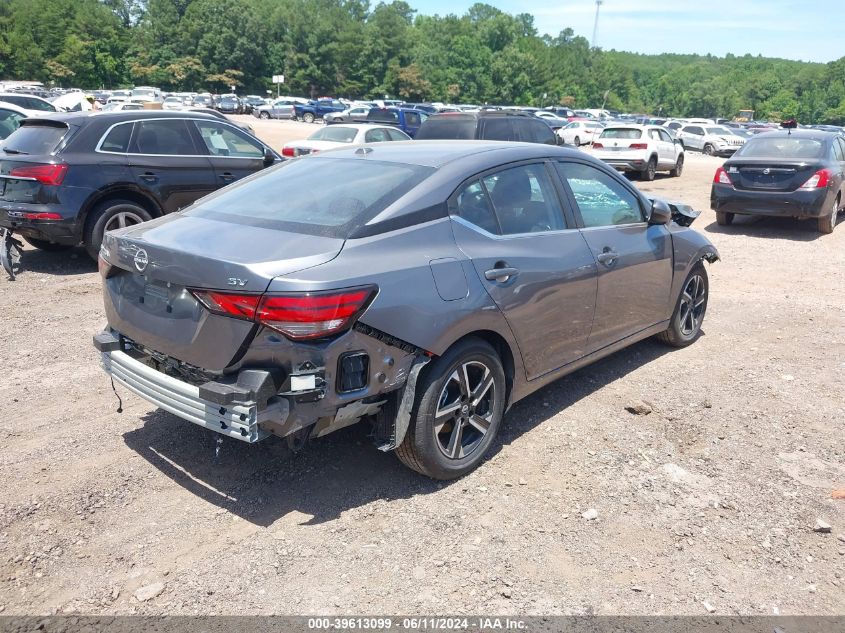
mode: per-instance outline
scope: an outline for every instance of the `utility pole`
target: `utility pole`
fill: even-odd
[[[599,15],[600,8],[603,3],[603,0],[596,0],[596,11],[594,24],[594,28],[592,38],[592,47],[595,49],[597,41],[597,31],[598,27]]]

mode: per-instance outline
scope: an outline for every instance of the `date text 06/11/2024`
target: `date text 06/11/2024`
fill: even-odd
[[[469,618],[461,617],[407,617],[403,618],[371,617],[346,617],[322,618],[308,618],[308,628],[314,630],[347,630],[382,631],[401,630],[408,631],[423,630],[428,631],[435,630],[476,631],[481,632],[491,630],[523,630],[527,628],[525,622],[519,619],[492,617]]]

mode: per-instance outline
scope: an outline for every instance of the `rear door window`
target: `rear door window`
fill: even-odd
[[[100,144],[99,151],[122,153],[127,153],[134,123],[130,122],[117,125],[107,132]]]
[[[56,150],[69,129],[65,123],[57,124],[38,121],[30,122],[24,119],[20,128],[13,132],[5,141],[4,148],[8,153],[31,154],[35,155],[42,154],[50,154]]]
[[[483,128],[481,136],[483,140],[510,141],[515,140],[512,122],[508,117],[494,118],[483,119]]]
[[[456,198],[457,215],[472,224],[492,234],[501,234],[501,230],[486,191],[478,179],[464,186],[459,192]]]
[[[135,124],[135,131],[130,147],[130,153],[153,155],[179,155],[188,156],[201,154],[194,144],[186,121],[182,119],[140,120]]]
[[[434,116],[427,119],[421,126],[416,136],[416,140],[437,139],[471,140],[475,139],[475,135],[477,122],[474,117],[466,117],[447,115],[442,116]]]
[[[405,112],[406,125],[413,127],[418,127],[421,123],[421,119],[419,114],[414,112]]]
[[[543,163],[517,166],[482,178],[482,183],[493,205],[502,234],[521,234],[560,230],[565,227],[563,213],[549,175]]]

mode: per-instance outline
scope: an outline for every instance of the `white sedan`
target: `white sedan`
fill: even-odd
[[[558,134],[564,143],[578,146],[591,143],[601,132],[605,128],[601,123],[581,120],[582,121],[573,121],[564,127],[558,130]]]
[[[323,127],[312,134],[304,140],[288,143],[283,147],[282,155],[286,157],[296,157],[349,145],[359,145],[369,143],[397,141],[408,141],[412,138],[396,127],[370,124],[338,124]]]

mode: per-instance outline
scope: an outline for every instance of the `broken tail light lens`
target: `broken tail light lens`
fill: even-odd
[[[813,189],[824,188],[828,186],[832,173],[827,169],[821,169],[808,179],[799,189]]]
[[[20,167],[12,169],[9,174],[10,177],[19,178],[33,179],[41,184],[54,186],[61,185],[68,169],[68,164],[48,164]]]
[[[722,184],[733,185],[733,184],[725,169],[723,167],[719,167],[715,172],[713,182],[717,184]]]
[[[366,308],[375,296],[377,287],[368,287],[324,292],[257,295],[237,294],[198,290],[191,291],[200,303],[212,313],[254,321],[277,331],[294,340],[316,339],[332,335],[348,329]]]

